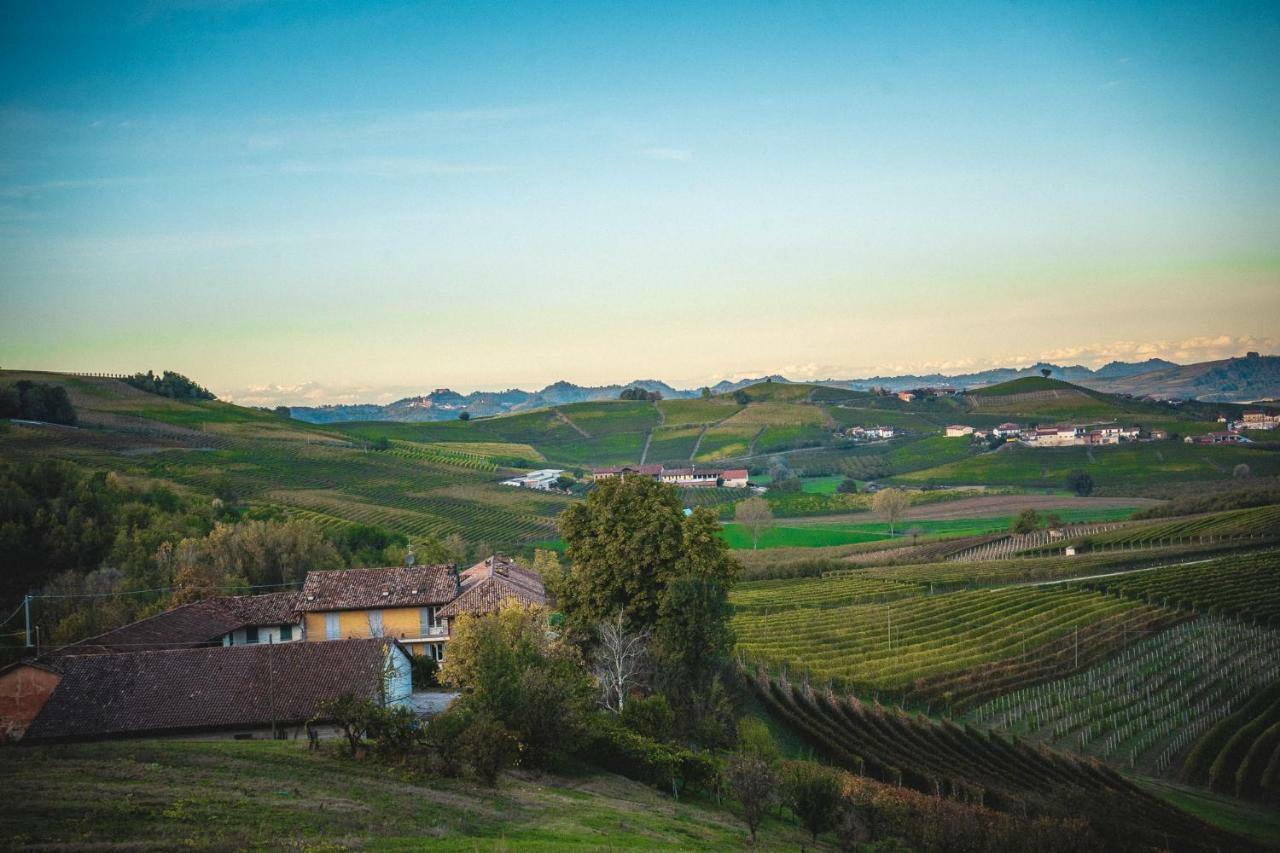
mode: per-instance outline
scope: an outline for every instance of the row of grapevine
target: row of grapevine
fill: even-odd
[[[1280,627],[1280,550],[1271,549],[1259,552],[1222,557],[1081,582],[1084,586],[1132,599],[1199,612],[1208,612]]]
[[[1240,547],[1230,542],[1205,545],[1192,545],[1175,548],[1152,548],[1114,553],[1093,553],[1069,557],[1063,556],[1034,558],[1021,556],[1003,560],[964,563],[946,562],[872,567],[860,570],[847,570],[866,577],[926,584],[935,590],[990,586],[1085,577],[1092,575],[1172,564],[1236,550]]]
[[[1024,534],[1013,534],[951,554],[946,559],[953,562],[967,562],[1008,559],[1022,552],[1042,547],[1052,542],[1091,535],[1124,527],[1122,523],[1101,523],[1093,524],[1072,525],[1061,530],[1053,530],[1043,529]]]
[[[977,724],[1023,735],[1155,773],[1165,772],[1195,739],[1259,689],[1280,679],[1280,633],[1204,616],[1135,643],[1107,661],[1071,677],[1010,692],[974,710],[970,718]]]
[[[731,593],[731,600],[738,612],[757,612],[766,614],[773,610],[788,610],[798,608],[841,606],[857,603],[886,602],[926,592],[925,586],[888,580],[866,578],[856,574],[848,574],[801,580],[792,579],[755,581],[738,584]]]
[[[1093,545],[1137,545],[1153,543],[1171,543],[1202,542],[1224,539],[1268,538],[1280,535],[1280,504],[1246,509],[1224,511],[1167,520],[1154,523],[1148,522],[1102,534],[1089,534]]]
[[[381,452],[391,456],[410,459],[418,459],[439,464],[449,465],[482,471],[494,471],[498,468],[489,458],[475,453],[454,451],[439,447],[428,447],[417,443],[402,441],[392,441],[390,449]]]
[[[856,773],[890,784],[908,787],[931,795],[979,803],[994,809],[1019,814],[1086,817],[1110,846],[1119,849],[1150,847],[1178,850],[1230,849],[1235,840],[1141,791],[1113,771],[1095,764],[970,727],[913,716],[779,680],[757,675],[747,679],[758,699],[770,714],[797,733],[826,758]]]
[[[1272,684],[1211,729],[1197,742],[1188,755],[1182,771],[1186,781],[1206,785],[1218,791],[1268,802],[1280,807],[1280,681],[1273,680]]]
[[[1041,587],[1014,587],[911,596],[884,603],[858,603],[839,606],[782,608],[789,593],[779,586],[773,605],[767,597],[754,600],[755,612],[738,612],[733,618],[740,654],[775,671],[807,672],[816,681],[830,681],[846,689],[865,691],[903,691],[918,679],[926,679],[1015,658],[1035,659],[1040,648],[1089,625],[1122,614],[1154,610],[1144,605],[1069,585]],[[837,579],[793,580],[796,590]]]

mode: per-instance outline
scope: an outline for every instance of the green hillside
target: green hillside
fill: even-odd
[[[285,849],[310,850],[377,849],[488,850],[747,849],[746,831],[733,811],[707,802],[673,801],[656,790],[611,774],[508,776],[493,790],[468,779],[451,779],[418,768],[342,758],[295,741],[130,741],[7,749],[0,756],[0,774],[7,780],[6,807],[0,811],[0,834],[7,849]],[[777,850],[816,849],[802,829],[774,818],[763,825],[755,849]]]
[[[567,498],[501,486],[502,466],[526,456],[529,467],[540,463],[539,454],[526,443],[428,444],[393,441],[377,451],[362,437],[295,421],[267,412],[215,401],[172,400],[138,391],[116,380],[0,372],[0,384],[25,377],[66,387],[80,419],[78,428],[14,424],[0,430],[0,452],[6,460],[64,459],[94,470],[111,471],[142,482],[165,482],[196,495],[232,494],[250,506],[274,507],[330,530],[353,523],[372,524],[420,538],[458,533],[471,542],[484,541],[495,547],[514,547],[554,535],[556,517],[567,504]],[[523,428],[508,432],[543,439],[535,424],[555,416],[546,413],[518,417]],[[571,428],[559,422],[555,428],[577,435]]]

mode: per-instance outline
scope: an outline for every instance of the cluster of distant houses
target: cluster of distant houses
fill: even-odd
[[[892,439],[898,434],[894,427],[886,426],[875,426],[869,427],[851,426],[836,432],[834,437],[862,441],[868,441],[888,439]]]
[[[899,400],[910,403],[916,400],[937,397],[955,396],[960,392],[956,389],[951,387],[932,387],[926,387],[892,392]]]
[[[747,488],[749,474],[746,468],[730,469],[689,467],[685,468],[667,468],[661,464],[605,467],[592,469],[592,477],[595,482],[620,477],[637,476],[646,477],[682,488],[709,488],[713,487],[736,488]]]
[[[967,436],[984,440],[993,438],[1022,443],[1032,447],[1059,447],[1085,445],[1109,445],[1138,440],[1143,437],[1139,427],[1108,424],[1033,426],[1029,427],[1010,422],[1001,424],[989,430],[975,428],[965,425],[950,425],[945,428],[945,435],[950,438]],[[1145,437],[1150,440],[1166,440],[1169,436],[1165,430],[1157,429],[1149,432]]]
[[[546,604],[546,591],[538,572],[496,554],[460,572],[455,565],[419,565],[309,572],[300,591],[210,598],[194,602],[10,666],[0,671],[0,740],[42,741],[220,733],[225,736],[250,737],[259,732],[296,736],[328,702],[348,694],[392,705],[412,706],[411,658],[418,656],[444,661],[453,621],[463,615],[495,612],[506,600],[529,606]]]
[[[1247,444],[1253,442],[1241,432],[1245,430],[1271,431],[1280,428],[1280,414],[1259,410],[1250,410],[1242,413],[1239,419],[1231,420],[1225,414],[1218,417],[1218,422],[1224,424],[1227,429],[1194,436],[1189,436],[1184,439],[1185,443],[1208,444]]]

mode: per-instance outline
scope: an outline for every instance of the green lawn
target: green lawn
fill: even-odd
[[[830,547],[889,538],[889,524],[874,519],[869,514],[867,522],[850,522],[777,525],[761,535],[758,548]],[[906,536],[913,530],[923,537],[957,537],[1009,531],[1014,520],[1012,515],[986,518],[902,521],[896,525],[895,535]],[[1062,510],[1055,513],[1065,524],[1091,521],[1113,521],[1127,519],[1134,510],[1130,507],[1101,509]],[[751,534],[734,523],[726,523],[723,536],[733,549],[752,549]]]
[[[505,776],[495,791],[467,779],[445,779],[430,771],[340,758],[330,746],[316,754],[299,741],[124,741],[0,750],[0,777],[6,780],[5,806],[0,811],[0,834],[5,848],[84,849],[275,849],[496,850],[745,849],[747,833],[732,811],[703,802],[677,802],[655,790],[610,774],[528,776],[523,774]],[[794,827],[771,819],[762,830],[759,845],[766,849],[799,850],[809,839]]]

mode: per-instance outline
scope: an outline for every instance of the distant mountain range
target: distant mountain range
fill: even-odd
[[[1226,402],[1247,401],[1280,397],[1280,356],[1251,356],[1181,366],[1158,358],[1136,363],[1115,361],[1095,370],[1079,365],[1036,364],[1021,368],[999,368],[961,375],[917,374],[849,379],[826,379],[807,383],[857,390],[880,388],[896,390],[933,386],[965,390],[1040,374],[1043,369],[1052,370],[1052,377],[1109,393]],[[456,419],[463,411],[477,417],[517,412],[581,402],[615,400],[625,388],[637,387],[661,393],[666,400],[697,397],[702,389],[677,389],[662,381],[649,379],[603,386],[583,386],[560,380],[536,392],[517,389],[463,393],[441,388],[424,395],[404,398],[388,404],[355,404],[292,408],[293,418],[315,423],[374,420],[412,422]],[[771,375],[717,383],[709,388],[714,393],[728,393],[763,381],[790,382],[785,376]]]

